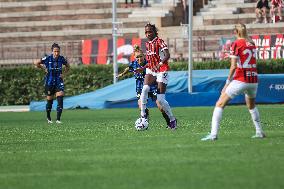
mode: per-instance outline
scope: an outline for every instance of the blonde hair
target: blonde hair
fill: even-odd
[[[237,34],[238,39],[239,38],[243,38],[247,40],[248,41],[253,43],[252,39],[248,36],[247,31],[245,24],[242,24],[240,23],[235,25],[235,30]]]
[[[133,53],[138,53],[144,55],[143,51],[142,50],[139,45],[137,45],[137,44],[133,46]]]

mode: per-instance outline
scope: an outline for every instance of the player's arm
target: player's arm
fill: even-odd
[[[67,62],[65,65],[64,69],[63,74],[68,73],[70,69],[70,64]]]
[[[162,62],[160,63],[164,63],[167,62],[170,58],[170,54],[168,49],[164,49],[163,51],[164,55],[164,59],[160,61]]]
[[[161,39],[158,41],[158,45],[162,52],[163,52],[164,56],[165,57],[161,60],[160,64],[166,63],[170,58],[170,55],[168,47],[166,43]]]
[[[226,85],[225,86],[229,84],[232,81],[233,77],[234,74],[237,67],[237,63],[239,56],[238,57],[239,53],[237,45],[237,43],[235,42],[231,45],[230,49],[230,53],[231,63],[228,77],[226,81]]]
[[[128,68],[124,68],[126,69],[121,73],[117,75],[117,78],[124,76],[125,74],[129,72],[129,67],[126,67]]]
[[[43,60],[42,59],[38,59],[34,61],[34,63],[35,67],[41,69],[45,71],[46,74],[48,72],[47,69],[43,64]]]
[[[164,55],[163,61],[162,59],[161,61],[157,67],[158,70],[160,67],[161,66],[170,59],[170,54],[168,49],[166,48],[167,49],[163,49],[162,51]]]
[[[62,78],[68,73],[70,69],[70,65],[66,59],[65,59],[63,64],[64,66],[63,73],[62,71],[61,78]]]
[[[231,63],[229,73],[227,80],[232,81],[233,77],[234,74],[237,67],[237,58],[231,58]]]
[[[237,67],[237,59],[236,57],[232,57],[231,60],[231,64],[228,77],[226,81],[225,85],[222,90],[222,93],[226,91],[225,90],[232,80],[236,69]]]

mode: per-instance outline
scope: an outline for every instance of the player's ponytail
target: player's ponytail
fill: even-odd
[[[53,43],[51,48],[52,52],[54,48],[56,48],[60,49],[60,47],[57,43]]]
[[[241,38],[245,38],[246,39],[248,37],[247,34],[246,26],[243,24],[237,24],[236,26],[235,24],[235,29],[238,37]]]
[[[140,52],[141,50],[139,46],[139,45],[136,44],[133,46],[134,52]]]
[[[138,56],[144,56],[144,55],[143,51],[140,46],[136,44],[136,45],[133,46],[133,53],[135,57]]]
[[[252,43],[254,43],[250,37],[248,36],[247,31],[245,24],[238,23],[240,24],[235,25],[235,30],[237,34],[237,37],[240,38],[246,39],[248,41]]]
[[[136,45],[133,46],[133,51],[134,53],[143,54],[143,52],[140,46],[136,44]]]

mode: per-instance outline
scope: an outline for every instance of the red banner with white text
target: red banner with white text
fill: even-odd
[[[256,58],[259,59],[279,59],[284,58],[284,39],[283,34],[278,34],[274,35],[255,35],[251,36],[252,39],[255,43],[257,49]],[[220,40],[220,44],[219,59],[224,59],[228,57],[229,51],[229,47],[235,39],[231,38],[221,38]]]
[[[83,64],[112,64],[113,46],[113,44],[112,39],[102,38],[100,39],[93,39],[83,40],[82,43],[82,60]],[[141,50],[145,51],[145,47],[146,39],[136,38],[118,38],[117,41],[117,55],[118,55],[117,59],[117,63],[128,64],[133,60],[133,46],[138,45],[143,49]]]

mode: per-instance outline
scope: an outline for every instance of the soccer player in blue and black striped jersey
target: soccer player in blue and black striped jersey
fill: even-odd
[[[68,71],[70,67],[67,61],[64,57],[60,55],[60,46],[56,43],[54,43],[51,48],[52,52],[52,54],[46,56],[41,59],[35,61],[34,63],[36,67],[44,70],[46,74],[45,77],[45,93],[47,97],[46,111],[47,115],[47,121],[48,123],[52,123],[51,115],[50,115],[52,107],[53,101],[53,96],[56,95],[58,105],[57,106],[57,116],[56,123],[61,123],[61,121],[60,121],[63,108],[64,85],[63,80],[63,74],[68,72]]]
[[[143,87],[144,80],[146,72],[146,70],[145,68],[147,64],[147,60],[146,60],[144,55],[143,52],[138,45],[135,45],[134,48],[134,52],[135,60],[129,64],[129,65],[123,72],[118,75],[118,77],[122,77],[123,76],[127,73],[132,72],[134,75],[136,82],[136,91],[138,102],[139,108],[141,108],[141,105],[140,98]],[[148,97],[152,99],[152,101],[155,101],[157,105],[157,106],[162,113],[167,123],[168,126],[170,121],[166,113],[163,110],[161,106],[157,100],[157,83],[155,83],[150,86],[150,89],[148,93]],[[145,110],[147,118],[149,115],[149,110],[147,109]]]

